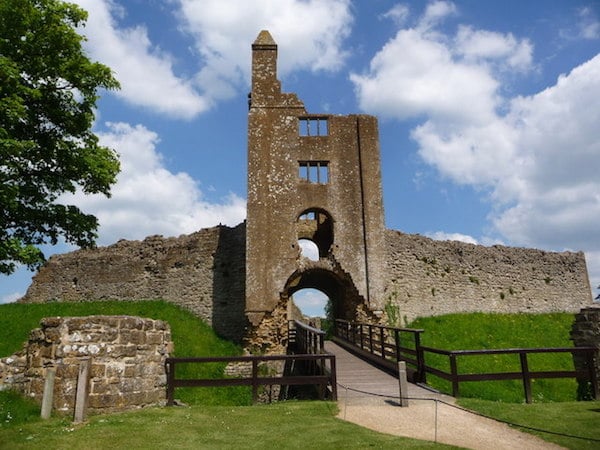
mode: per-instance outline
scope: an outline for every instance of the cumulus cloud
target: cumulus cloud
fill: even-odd
[[[146,28],[141,25],[128,28],[119,28],[115,18],[126,12],[111,0],[73,0],[89,13],[87,24],[81,31],[87,38],[85,46],[92,57],[110,67],[121,84],[121,90],[115,94],[131,104],[148,108],[167,115],[189,119],[208,108],[209,102],[196,91],[192,80],[181,78],[174,73],[172,57],[159,49],[150,42]]]
[[[128,102],[172,117],[190,119],[211,108],[219,101],[233,97],[241,90],[246,90],[250,77],[250,56],[249,47],[263,27],[269,29],[282,49],[278,72],[283,76],[291,71],[300,69],[334,71],[340,69],[348,55],[341,44],[349,34],[352,18],[350,0],[232,0],[225,2],[221,0],[174,0],[175,14],[180,23],[178,31],[184,38],[192,37],[198,67],[194,75],[185,77],[175,73],[173,56],[152,43],[145,24],[123,27],[120,19],[127,14],[125,2],[117,0],[73,0],[89,12],[87,25],[81,31],[88,39],[85,45],[91,56],[112,68],[123,89],[114,94]]]
[[[533,68],[533,47],[529,40],[461,24],[454,35],[442,34],[435,25],[454,10],[446,4],[430,6],[414,26],[401,29],[372,59],[367,73],[351,75],[361,107],[369,112],[399,119],[413,118],[421,121],[411,132],[420,156],[446,178],[458,184],[472,185],[488,193],[492,211],[489,218],[496,231],[511,244],[558,250],[585,250],[593,284],[600,284],[600,235],[597,230],[600,213],[600,137],[597,130],[600,116],[597,100],[600,96],[600,54],[561,76],[553,86],[535,94],[510,98],[502,95],[505,75],[521,75]]]
[[[108,199],[99,195],[84,195],[80,193],[62,197],[60,201],[75,204],[88,213],[95,215],[100,222],[99,237],[100,244],[108,244],[122,238],[131,239],[140,239],[153,234],[161,234],[169,236],[190,233],[202,228],[216,225],[220,223],[233,226],[245,220],[246,210],[245,200],[234,194],[229,194],[219,203],[211,203],[205,199],[196,182],[186,173],[172,173],[164,167],[161,154],[157,150],[159,139],[157,134],[141,125],[134,126],[124,123],[107,123],[107,131],[98,133],[101,143],[114,149],[119,153],[122,169],[116,184],[112,187],[112,197]]]
[[[197,76],[197,81],[206,94],[216,100],[231,97],[240,86],[248,84],[250,63],[249,45],[256,37],[261,29],[269,29],[280,49],[280,59],[277,64],[280,76],[298,69],[334,71],[342,67],[347,55],[342,46],[343,40],[349,35],[352,18],[349,0],[236,0],[225,2],[221,0],[205,0],[201,2],[190,0],[178,0],[183,28],[194,37],[197,50],[205,64]]]

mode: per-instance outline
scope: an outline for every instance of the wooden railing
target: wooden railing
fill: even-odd
[[[421,329],[400,328],[361,323],[355,323],[337,319],[334,326],[334,341],[387,370],[397,374],[398,370],[398,361],[404,361],[408,364],[409,380],[416,382],[425,382],[425,366],[420,341],[420,335],[425,331]],[[353,348],[348,348],[349,343]]]
[[[165,362],[167,377],[167,405],[171,407],[174,403],[174,390],[179,387],[204,387],[227,386],[252,386],[252,401],[256,402],[258,398],[258,387],[266,385],[315,385],[319,387],[319,394],[321,399],[325,399],[329,389],[330,399],[337,400],[337,389],[335,359],[334,354],[317,354],[272,355],[254,356],[175,358],[167,358]],[[251,365],[251,373],[249,377],[209,379],[203,379],[177,378],[176,367],[182,364],[192,364],[215,363],[215,362],[236,363],[247,363]],[[327,367],[326,371],[318,374],[271,376],[260,375],[259,364],[269,361],[298,362],[314,363],[320,367]]]
[[[452,386],[452,396],[459,397],[459,383],[464,382],[502,380],[522,380],[526,403],[532,403],[531,379],[554,378],[576,378],[580,380],[592,382],[592,394],[595,399],[599,399],[597,380],[594,371],[594,357],[596,349],[592,347],[552,348],[528,348],[506,349],[474,350],[461,350],[449,351],[426,347],[421,347],[423,353],[433,353],[448,356],[450,368],[450,372],[446,372],[435,367],[425,366],[425,371],[451,382]],[[516,372],[470,373],[459,373],[458,362],[459,358],[486,355],[511,355],[509,354],[519,355],[520,371]],[[588,370],[571,370],[531,371],[529,368],[528,355],[541,353],[571,353],[571,355],[580,354],[584,355],[587,360]]]
[[[325,353],[324,347],[324,343],[326,332],[322,330],[296,320],[288,322],[288,338],[292,348],[296,353],[315,354]]]
[[[459,397],[459,384],[463,382],[500,380],[522,380],[527,404],[532,401],[531,380],[541,378],[576,378],[580,381],[590,382],[592,386],[592,394],[596,400],[600,398],[594,359],[597,349],[592,347],[554,348],[533,348],[474,350],[457,350],[451,351],[422,346],[420,336],[425,330],[388,327],[362,323],[354,323],[336,319],[333,340],[362,357],[387,370],[397,374],[397,361],[405,361],[412,366],[412,373],[408,373],[412,382],[425,382],[427,373],[449,381],[452,385],[452,396]],[[478,373],[459,373],[459,358],[486,355],[510,355],[511,353],[519,356],[520,370],[512,372]],[[572,356],[581,355],[586,359],[587,370],[567,370],[533,371],[529,369],[528,355],[539,353],[571,353]],[[427,353],[443,355],[449,358],[450,372],[425,364]],[[408,338],[401,338],[407,334]]]

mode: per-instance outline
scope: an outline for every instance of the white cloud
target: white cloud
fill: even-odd
[[[478,244],[477,240],[471,236],[459,233],[450,233],[439,231],[431,233],[427,233],[427,236],[435,240],[446,241],[457,241],[472,244]]]
[[[342,48],[342,42],[349,35],[352,19],[349,0],[236,0],[224,2],[220,0],[205,0],[201,2],[190,0],[179,0],[180,16],[183,26],[196,40],[196,48],[205,63],[196,80],[207,95],[216,100],[228,98],[242,85],[246,86],[249,80],[250,58],[249,47],[262,29],[268,29],[280,47],[278,69],[280,78],[293,70],[302,69],[336,71],[342,66],[347,55]]]
[[[533,46],[528,39],[517,40],[511,33],[505,34],[484,30],[476,30],[469,26],[462,26],[459,27],[455,40],[455,52],[463,56],[467,61],[484,63],[486,61],[496,61],[513,69],[524,71],[531,69],[532,63]]]
[[[299,244],[302,256],[307,258],[313,261],[319,260],[319,252],[318,247],[313,241],[306,239],[299,240]]]
[[[489,218],[495,229],[510,244],[557,250],[585,250],[593,284],[600,282],[600,235],[598,224],[600,216],[600,136],[597,131],[600,120],[600,54],[559,78],[556,84],[536,94],[511,98],[502,97],[503,77],[507,72],[522,74],[533,66],[532,46],[528,40],[505,34],[460,25],[455,36],[444,36],[436,29],[422,26],[436,22],[430,17],[443,18],[446,7],[438,14],[426,13],[415,27],[400,30],[372,59],[368,74],[352,75],[361,107],[369,112],[399,119],[413,118],[421,121],[410,134],[417,143],[419,155],[442,175],[455,183],[472,185],[488,193],[492,211]]]
[[[108,123],[108,131],[98,133],[101,143],[114,149],[119,153],[122,169],[116,184],[112,188],[112,197],[108,199],[99,195],[85,195],[78,193],[75,197],[65,196],[61,201],[75,204],[87,212],[96,216],[100,224],[100,244],[108,244],[122,238],[131,239],[140,239],[152,234],[162,234],[168,236],[194,232],[202,228],[222,224],[233,226],[243,221],[246,214],[246,201],[234,194],[230,194],[219,203],[211,203],[205,200],[195,181],[186,173],[172,173],[163,166],[162,157],[156,149],[159,140],[157,134],[141,125],[134,126],[124,123]]]
[[[381,18],[393,20],[395,24],[399,25],[403,25],[407,19],[409,15],[409,9],[407,5],[403,4],[396,4],[389,10],[381,16]]]
[[[580,8],[579,15],[580,19],[579,26],[579,36],[585,39],[593,40],[600,39],[600,21],[598,17],[590,7]]]
[[[455,5],[451,2],[445,1],[435,1],[428,4],[425,10],[424,14],[419,23],[419,28],[423,31],[429,30],[430,28],[434,27],[446,17],[456,14],[457,10]]]
[[[117,3],[111,0],[73,0],[89,13],[87,24],[81,31],[88,39],[85,46],[93,58],[110,67],[121,84],[121,90],[115,94],[132,104],[152,109],[167,115],[189,119],[209,108],[209,102],[196,91],[192,81],[181,78],[174,73],[172,57],[159,49],[150,42],[146,28],[141,25],[129,28],[119,28],[114,17],[125,14],[124,9],[119,7]]]
[[[435,116],[446,121],[488,121],[498,104],[495,95],[498,84],[485,68],[474,65],[455,62],[450,49],[444,43],[430,39],[417,29],[405,29],[399,31],[396,36],[383,47],[371,61],[369,73],[363,75],[351,74],[350,78],[355,85],[361,108],[388,117],[396,117],[402,119],[427,115]]]
[[[293,301],[301,310],[304,315],[311,317],[324,317],[325,315],[324,309],[326,304],[327,304],[328,298],[324,293],[318,290],[310,288],[306,288],[298,291],[293,295]]]
[[[1,297],[0,298],[0,304],[3,304],[10,303],[14,302],[20,298],[24,295],[23,293],[15,292],[13,293],[7,294]]]

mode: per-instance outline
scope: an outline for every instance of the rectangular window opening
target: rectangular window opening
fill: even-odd
[[[300,136],[328,136],[328,121],[327,117],[299,117],[299,132]]]
[[[310,183],[322,184],[326,184],[329,182],[328,163],[327,161],[299,161],[299,177],[304,180],[308,181]]]

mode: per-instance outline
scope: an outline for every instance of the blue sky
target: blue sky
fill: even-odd
[[[441,239],[454,239],[486,245],[499,244],[555,250],[585,250],[592,287],[600,283],[600,0],[407,1],[280,0],[77,0],[89,13],[88,25],[80,31],[87,36],[86,49],[92,58],[111,66],[122,85],[120,92],[101,93],[94,130],[121,155],[122,169],[111,199],[78,195],[63,198],[100,217],[100,245],[157,234],[176,236],[221,223],[233,226],[245,219],[247,94],[249,90],[250,46],[261,29],[268,29],[279,46],[279,75],[284,91],[297,93],[311,113],[367,113],[379,117],[386,227]],[[0,278],[0,302],[12,301],[24,294],[33,274],[23,269],[13,276]],[[308,297],[303,305],[308,312],[322,301]],[[65,246],[45,249],[48,254],[71,250]]]

